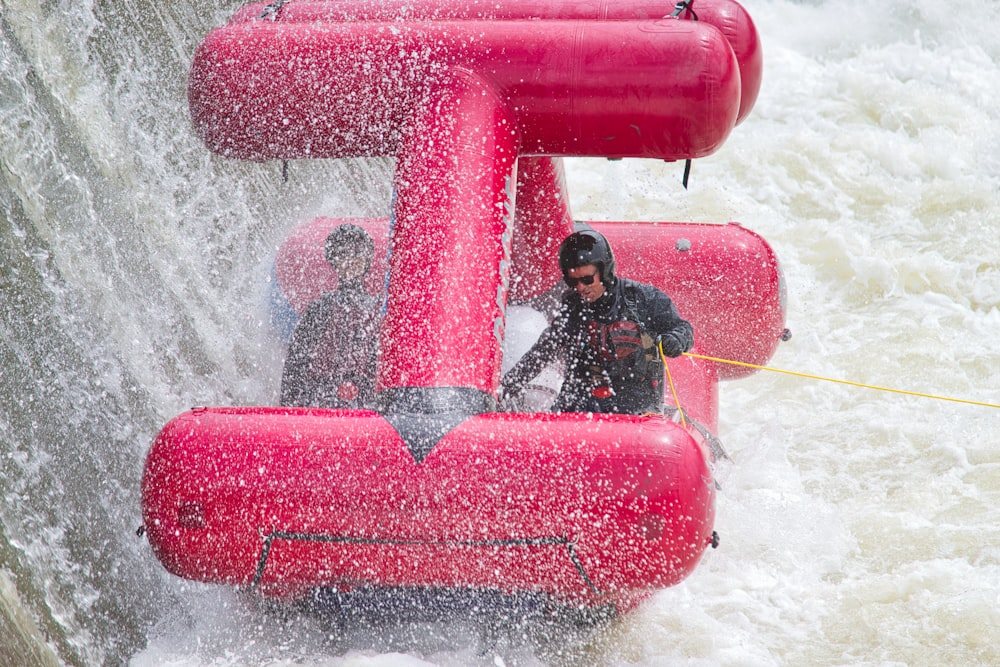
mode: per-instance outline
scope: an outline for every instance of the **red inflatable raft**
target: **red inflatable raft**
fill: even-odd
[[[378,412],[263,407],[197,408],[174,419],[158,435],[147,458],[142,491],[144,524],[155,554],[172,573],[191,579],[253,588],[266,595],[296,599],[318,589],[345,591],[364,587],[532,592],[581,607],[610,606],[620,611],[689,575],[714,537],[714,493],[709,442],[717,426],[718,381],[744,372],[691,355],[668,364],[683,417],[498,412],[496,397],[510,305],[535,301],[560,283],[554,249],[574,229],[559,156],[646,157],[684,161],[713,152],[750,108],[759,88],[760,51],[754,26],[739,4],[728,0],[705,0],[664,15],[662,5],[634,0],[609,6],[515,1],[488,7],[453,0],[367,3],[295,0],[249,6],[207,37],[194,56],[189,91],[194,126],[213,151],[252,160],[392,155],[397,159],[392,220],[362,220],[380,251],[369,287],[386,303],[376,382]],[[761,364],[771,356],[784,330],[783,286],[777,261],[766,242],[737,224],[593,223],[614,246],[621,274],[664,288],[696,329],[696,350],[704,355]],[[339,219],[321,217],[293,231],[275,259],[276,302],[293,315],[337,280],[322,258],[322,240]]]

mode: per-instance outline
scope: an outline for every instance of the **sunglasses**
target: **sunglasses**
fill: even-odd
[[[580,283],[586,285],[590,285],[594,283],[598,276],[598,273],[594,273],[574,278],[564,274],[564,282],[571,288],[575,288]]]

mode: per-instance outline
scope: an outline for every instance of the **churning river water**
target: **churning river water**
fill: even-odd
[[[721,386],[721,437],[733,460],[720,470],[717,527],[723,541],[684,583],[659,593],[638,611],[582,639],[570,654],[511,645],[505,654],[484,652],[461,627],[426,627],[422,642],[360,636],[340,650],[312,619],[261,619],[224,589],[188,584],[166,573],[139,537],[139,484],[144,453],[161,424],[194,404],[265,404],[275,401],[281,354],[265,313],[268,270],[278,243],[292,225],[318,214],[385,214],[392,166],[384,161],[292,162],[283,181],[280,165],[236,163],[212,156],[190,131],[185,93],[187,67],[196,44],[237,7],[230,3],[0,0],[0,531],[0,665],[352,665],[400,667],[469,664],[970,666],[1000,663],[1000,241],[1000,8],[993,0],[746,1],[764,42],[764,84],[754,111],[716,155],[695,162],[689,190],[682,189],[680,165],[573,159],[566,164],[577,219],[739,222],[768,238],[785,267],[792,335],[770,362],[774,368],[817,377],[767,371]]]

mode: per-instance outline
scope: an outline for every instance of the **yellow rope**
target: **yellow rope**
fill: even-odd
[[[662,340],[657,343],[658,351],[663,363],[670,390],[681,421],[681,425],[686,428],[687,426],[685,415],[680,403],[669,368],[666,357],[662,349]]]
[[[684,356],[716,362],[785,374],[818,380],[895,393],[980,406],[1000,409],[1000,405],[986,402],[982,402],[904,390],[871,385],[850,381],[837,379],[799,372],[780,369],[731,360],[724,359],[684,352]]]

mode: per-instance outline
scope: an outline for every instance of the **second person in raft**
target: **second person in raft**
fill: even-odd
[[[559,247],[559,265],[569,289],[564,293],[556,316],[537,341],[501,380],[500,401],[508,405],[519,396],[525,385],[551,363],[561,360],[564,364],[564,381],[552,410],[557,412],[660,413],[663,405],[663,364],[658,353],[659,346],[667,357],[678,357],[693,346],[693,327],[682,318],[669,297],[655,287],[616,275],[614,254],[606,238],[596,231],[586,230],[569,235]]]
[[[337,273],[338,287],[325,293],[307,307],[292,334],[283,372],[280,395],[280,405],[332,408],[371,408],[374,403],[374,380],[380,322],[380,301],[365,290],[364,282],[370,270],[374,255],[374,241],[361,226],[345,223],[333,228],[324,243],[324,257]]]

